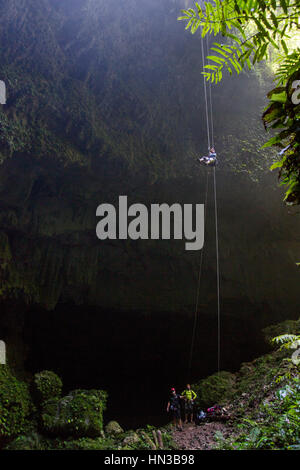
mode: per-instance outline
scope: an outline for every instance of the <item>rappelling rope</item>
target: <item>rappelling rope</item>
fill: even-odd
[[[194,314],[194,321],[193,325],[191,345],[190,350],[188,370],[188,382],[190,379],[192,361],[194,349],[195,337],[197,323],[198,315],[199,296],[200,292],[201,280],[202,274],[203,256],[204,250],[202,249],[201,251],[199,263],[197,288],[196,301],[196,302]],[[204,213],[204,228],[206,225],[206,214],[207,210],[208,190],[208,184],[209,174],[207,171],[206,182],[205,198]]]
[[[211,134],[211,143],[214,148],[214,129],[213,116],[212,99],[211,82],[209,79],[209,94],[210,112],[210,116]],[[206,35],[206,47],[207,57],[209,54],[209,50],[208,35]],[[202,42],[203,44],[203,39]]]
[[[217,195],[216,173],[216,169],[215,165],[213,169],[214,183],[214,197],[215,219],[215,227],[216,249],[216,264],[217,286],[217,368],[218,374],[220,371],[220,353],[221,349],[220,334],[221,330],[220,305],[220,280],[219,257],[219,248],[218,225]],[[211,137],[211,143],[214,148],[214,131],[213,112],[212,99],[211,82],[209,79],[209,107],[210,115]],[[209,50],[208,35],[206,35],[206,50],[208,56],[209,54]],[[208,115],[208,107],[206,103],[206,114],[207,124],[209,120]],[[204,50],[203,39],[202,40],[202,51]],[[202,59],[204,63],[204,58],[202,54]],[[206,80],[205,82],[205,89],[206,87]]]
[[[214,167],[214,192],[215,214],[215,222],[216,244],[216,257],[217,279],[217,333],[217,343],[218,347],[217,351],[217,371],[220,372],[220,330],[221,327],[220,322],[220,283],[219,260],[219,250],[218,227],[218,223],[217,202],[216,179],[216,167]]]
[[[221,326],[220,303],[220,280],[219,257],[218,217],[217,202],[216,168],[216,167],[213,168],[214,182],[214,197],[215,219],[216,252],[216,262],[217,284],[217,371],[220,372],[221,345],[220,336]],[[212,144],[214,147],[214,132],[213,113],[212,100],[211,83],[209,80],[209,99],[208,99],[206,79],[203,74],[206,120],[207,134],[208,148],[210,149]],[[200,258],[198,275],[198,279],[194,319],[188,369],[188,379],[190,379],[191,370],[195,339],[197,322],[200,291],[202,273],[203,259],[203,249],[202,247]],[[204,223],[206,226],[206,210],[208,194],[208,181],[209,173],[207,172],[205,199]],[[205,69],[205,65],[204,42],[203,37],[201,41],[203,72]],[[209,49],[208,42],[208,37],[206,37],[207,54]],[[210,120],[209,117],[209,110],[210,112]]]
[[[204,95],[205,99],[206,115],[207,138],[208,144],[208,146],[209,150],[211,146],[210,141],[210,129],[209,120],[208,101],[207,94],[206,79],[204,75],[203,75]],[[203,39],[203,37],[201,41],[202,57],[202,62],[203,70],[204,72],[205,62],[204,43]]]
[[[220,341],[220,332],[221,328],[220,315],[220,280],[219,257],[219,249],[218,226],[217,196],[216,171],[215,165],[213,169],[214,181],[214,197],[215,219],[215,226],[216,248],[216,263],[217,285],[217,371],[220,372],[220,352],[221,348]],[[210,135],[211,137],[211,143],[214,147],[214,132],[213,111],[212,100],[211,81],[209,81],[209,99],[207,99],[206,80],[203,74],[204,79],[204,83],[206,110],[207,133],[208,135],[208,146],[210,149]],[[204,42],[203,37],[201,41],[202,47],[202,57],[203,71],[205,70],[204,67],[205,63],[204,54]],[[206,35],[206,55],[209,55],[209,50],[208,35]],[[209,129],[209,121],[210,125],[211,129]],[[209,109],[208,106],[208,100],[209,102]],[[210,121],[209,118],[209,112],[210,114]]]
[[[216,245],[216,261],[217,283],[217,371],[220,372],[220,356],[221,346],[220,335],[221,329],[220,306],[220,280],[219,257],[219,248],[218,225],[218,220],[217,197],[216,169],[215,165],[213,169],[214,177],[214,196],[215,218],[215,223]],[[212,145],[214,148],[214,130],[213,113],[212,96],[211,85],[211,81],[209,81],[209,93],[210,111],[211,135]],[[207,55],[209,55],[209,50],[208,35],[206,35],[206,41]]]

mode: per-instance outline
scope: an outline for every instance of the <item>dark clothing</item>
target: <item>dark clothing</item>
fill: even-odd
[[[176,394],[171,396],[169,401],[170,403],[170,410],[179,409],[180,409],[180,405],[181,401],[180,400],[180,395],[178,394]]]
[[[178,409],[170,410],[171,414],[172,414],[173,418],[180,419],[181,419],[181,411],[179,407]]]
[[[173,416],[174,417],[178,419],[181,417],[181,413],[180,404],[181,403],[179,394],[174,394],[176,395],[172,395],[169,400],[170,405],[169,409]]]
[[[192,401],[186,401],[185,404],[185,412],[186,414],[193,413],[193,405],[194,405]]]

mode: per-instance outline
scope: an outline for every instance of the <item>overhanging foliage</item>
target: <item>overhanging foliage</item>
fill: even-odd
[[[211,3],[207,2],[195,2],[195,8],[190,8],[182,11],[182,16],[178,18],[187,22],[186,28],[193,34],[201,27],[202,38],[209,34],[214,36],[221,35],[228,38],[227,43],[213,42],[211,49],[212,53],[207,56],[208,63],[203,73],[207,80],[217,84],[222,80],[224,69],[231,74],[235,71],[239,75],[244,68],[250,68],[258,62],[269,59],[275,49],[277,53],[275,60],[278,64],[276,76],[277,87],[268,93],[269,103],[263,115],[263,121],[266,129],[275,129],[276,134],[263,147],[276,146],[283,150],[279,153],[280,158],[270,169],[278,168],[281,183],[288,186],[285,197],[286,202],[292,204],[300,204],[300,127],[299,123],[300,109],[300,51],[296,43],[291,45],[291,38],[299,29],[300,3],[294,0],[222,0],[215,0]]]

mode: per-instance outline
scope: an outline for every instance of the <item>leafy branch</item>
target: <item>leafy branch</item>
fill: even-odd
[[[202,38],[208,34],[215,36],[221,35],[229,40],[225,43],[213,42],[203,73],[207,81],[218,84],[222,79],[224,70],[228,71],[231,76],[235,71],[239,75],[247,66],[249,70],[255,64],[269,58],[272,52],[277,51],[276,63],[278,67],[276,74],[277,87],[268,93],[269,103],[264,112],[262,117],[265,129],[275,129],[277,133],[262,147],[276,146],[281,149],[278,160],[272,165],[271,169],[278,169],[281,184],[287,185],[284,201],[289,204],[300,204],[300,49],[290,44],[291,36],[299,29],[300,3],[292,0],[213,0],[212,3],[204,1],[201,7],[199,2],[195,2],[195,8],[190,8],[182,11],[182,16],[177,19],[187,22],[186,27],[193,35],[200,27]]]
[[[259,0],[223,0],[215,0],[211,3],[204,2],[202,8],[199,3],[195,1],[195,9],[191,8],[182,11],[182,15],[177,19],[187,21],[186,27],[193,35],[200,27],[203,38],[206,34],[221,35],[230,39],[233,45],[214,42],[211,50],[218,53],[207,57],[210,62],[205,68],[204,74],[207,80],[217,83],[222,79],[224,67],[232,75],[234,70],[238,75],[246,65],[250,69],[252,65],[269,57],[270,49],[274,48],[288,55],[286,40],[290,38],[289,33],[294,30],[295,25],[298,29],[298,19],[300,12],[300,6],[289,0],[280,0],[280,5],[274,0],[265,1]],[[254,34],[246,34],[254,29]]]

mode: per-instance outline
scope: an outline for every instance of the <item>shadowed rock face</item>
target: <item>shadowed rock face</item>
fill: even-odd
[[[149,207],[151,203],[203,203],[205,198],[205,169],[198,168],[194,178],[175,178],[151,184],[136,178],[132,189],[133,181],[128,178],[125,184],[118,178],[111,184],[84,170],[59,168],[50,161],[48,165],[20,156],[4,163],[0,170],[2,208],[1,206],[1,275],[3,296],[19,296],[52,310],[58,302],[73,302],[80,305],[97,305],[103,308],[121,310],[167,311],[176,313],[193,311],[195,299],[200,251],[185,251],[184,240],[99,240],[96,236],[96,209],[99,203],[109,202],[118,207],[119,194],[127,194],[129,203],[141,202]],[[251,305],[266,305],[272,312],[280,317],[296,312],[299,306],[297,270],[295,264],[299,243],[294,233],[296,219],[281,207],[280,194],[269,186],[255,184],[240,176],[221,170],[217,172],[221,282],[222,300],[231,304],[245,298]],[[199,302],[214,312],[216,296],[216,264],[213,195],[213,177],[210,173],[204,251],[203,276]]]
[[[0,264],[1,335],[8,345],[8,356],[19,364],[27,357],[27,368],[36,371],[47,367],[59,371],[71,388],[79,385],[111,389],[117,411],[119,378],[127,385],[128,401],[134,410],[136,395],[130,392],[136,386],[140,393],[152,386],[157,389],[156,404],[161,400],[160,385],[184,381],[195,303],[200,252],[185,252],[183,241],[123,240],[99,241],[96,237],[96,207],[103,202],[117,203],[119,195],[127,195],[130,203],[204,203],[206,170],[194,164],[196,156],[207,151],[199,39],[186,34],[176,18],[183,1],[99,1],[9,0],[0,3],[0,33],[2,74],[7,86],[7,105],[0,108]],[[265,137],[258,120],[267,84],[259,85],[256,75],[224,81],[222,86],[213,89],[216,146],[221,160],[217,169],[222,319],[222,368],[237,368],[241,361],[250,359],[263,348],[258,332],[261,326],[287,318],[295,318],[299,312],[298,275],[295,265],[300,247],[299,220],[282,206],[280,193],[274,189],[275,176],[264,174],[271,158],[258,150]],[[195,378],[214,372],[216,344],[216,272],[212,185],[211,175],[206,227],[199,324],[193,371]],[[95,368],[101,372],[95,379]]]

